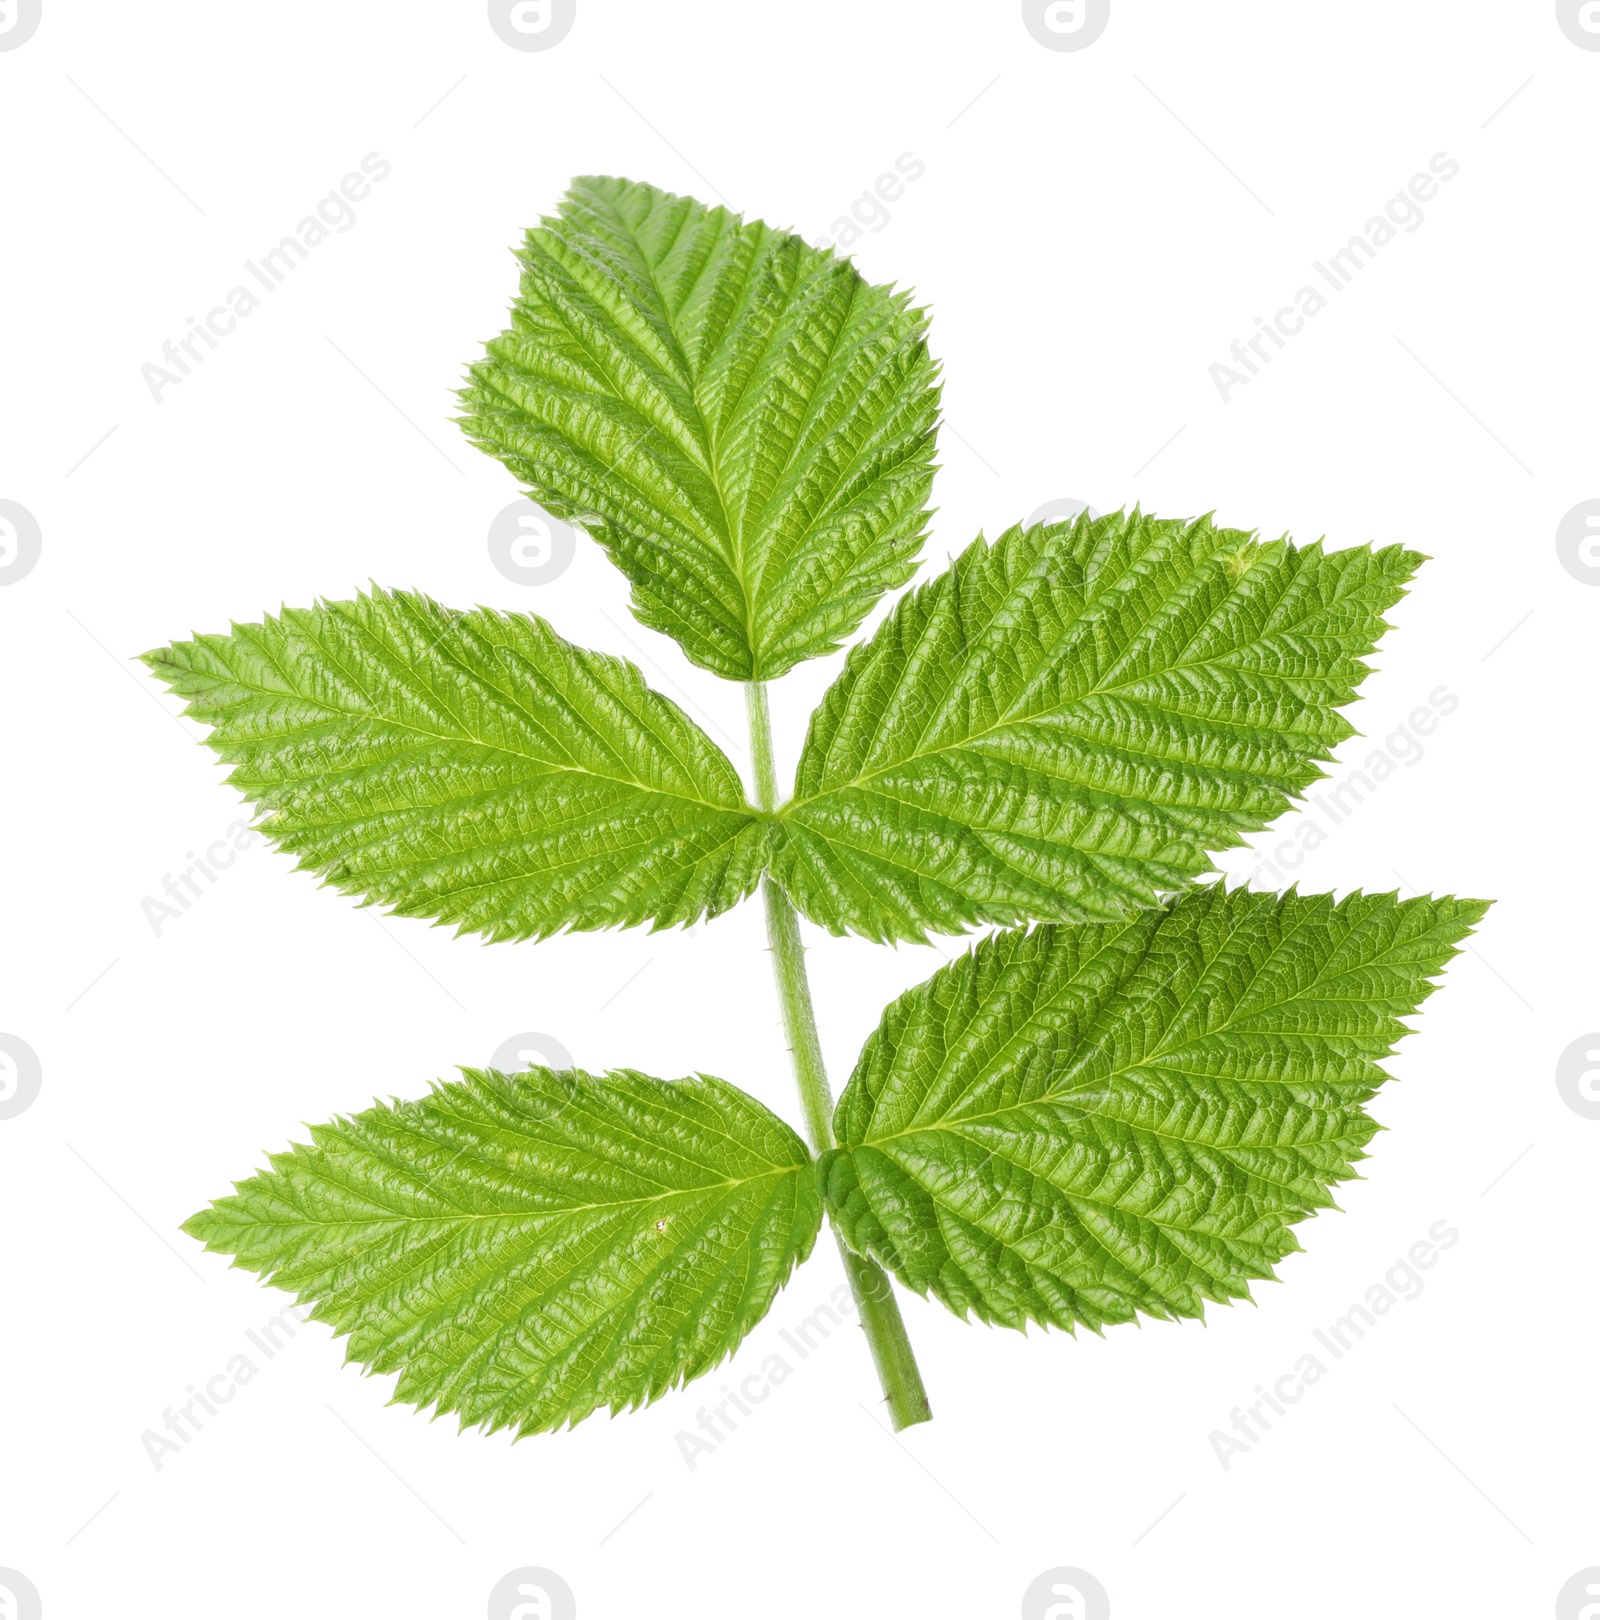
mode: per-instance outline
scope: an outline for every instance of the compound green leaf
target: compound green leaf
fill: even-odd
[[[1378,1127],[1362,1108],[1387,1077],[1379,1065],[1487,905],[1448,897],[1261,895],[1214,886],[1192,890],[1168,906],[1114,924],[1048,925],[994,935],[892,1005],[866,1047],[836,1112],[837,1149],[822,1160],[828,1212],[849,1243],[956,1313],[1019,1328],[1030,1321],[1063,1327],[1201,1315],[1203,1302],[1240,1298],[1297,1244],[1290,1227],[1331,1200]]]
[[[516,1075],[470,1070],[421,1101],[380,1106],[311,1130],[313,1146],[297,1145],[187,1224],[189,1234],[315,1307],[312,1315],[349,1337],[348,1358],[381,1373],[399,1373],[395,1399],[459,1416],[462,1424],[524,1435],[575,1423],[603,1405],[615,1412],[643,1405],[723,1361],[764,1315],[791,1272],[810,1252],[822,1217],[814,1164],[797,1135],[752,1097],[707,1076],[668,1084],[627,1070],[600,1077],[535,1068]]]
[[[886,590],[910,578],[924,533],[938,393],[922,314],[903,293],[867,284],[850,264],[765,224],[622,178],[576,179],[558,212],[526,236],[512,324],[472,369],[462,427],[477,446],[503,462],[546,510],[587,527],[633,584],[634,609],[643,622],[676,638],[693,661],[727,678],[762,681],[836,647]]]
[[[650,920],[659,927],[717,914],[746,896],[759,876],[767,837],[728,758],[675,704],[650,689],[634,665],[568,644],[539,618],[486,611],[450,612],[422,595],[381,592],[199,637],[147,655],[145,660],[211,731],[208,742],[234,769],[228,779],[267,811],[262,830],[339,890],[393,907],[398,915],[435,918],[499,941]]]
[[[774,856],[774,870],[803,912],[828,929],[889,941],[988,923],[1109,920],[1146,906],[1212,868],[1208,853],[1235,845],[1283,812],[1353,729],[1337,711],[1352,700],[1390,608],[1423,558],[1397,547],[1326,552],[1196,522],[1162,521],[1135,512],[1005,533],[992,547],[980,537],[945,573],[906,596],[870,640],[855,648],[813,719]]]

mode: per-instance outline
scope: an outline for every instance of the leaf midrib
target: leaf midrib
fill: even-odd
[[[677,310],[691,297],[717,256],[709,252],[676,306],[669,300],[635,227],[609,194],[585,192],[592,204],[602,207],[632,248],[634,259],[648,280],[665,327],[664,335],[676,365],[676,381],[692,406],[699,437],[692,457],[718,502],[715,518],[726,549],[723,559],[740,591],[744,610],[743,632],[753,680],[761,680],[761,646],[757,636],[757,606],[764,575],[774,560],[789,564],[827,515],[827,506],[791,537],[783,558],[760,557],[763,546],[732,521],[722,477],[722,446],[707,422],[696,379],[676,328]],[[729,400],[728,420],[734,421],[752,383],[762,372],[779,332],[792,328],[796,303],[792,296],[764,336],[759,354],[753,355],[740,393]],[[830,335],[828,352],[817,371],[825,379],[867,285],[858,275],[850,279],[846,297]],[[619,399],[629,399],[613,373],[563,318],[563,311],[547,297],[546,305]],[[752,284],[751,272],[782,238],[764,232],[753,246],[738,289],[738,308],[744,310]],[[774,476],[773,489],[787,486],[805,435],[797,432],[786,436],[783,463]],[[609,274],[579,241],[559,236],[562,248],[609,280]],[[821,302],[830,285],[825,274],[811,273],[799,298]],[[622,331],[629,332],[626,312],[607,300],[596,299]],[[717,356],[723,355],[737,320],[737,311],[718,335]],[[805,425],[815,426],[815,391],[807,395]],[[835,488],[861,463],[860,451],[855,452]],[[678,243],[690,217],[687,211],[677,227],[672,247]],[[646,411],[639,412],[660,433],[662,425]],[[839,430],[835,423],[824,433],[823,443]],[[878,372],[889,370],[892,357],[887,355]],[[771,550],[777,536],[767,536],[765,549]],[[557,259],[551,260],[561,271],[572,272]],[[735,233],[745,228],[734,222],[730,227]]]
[[[688,1231],[677,1235],[672,1246],[654,1259],[647,1278],[606,1304],[596,1317],[563,1342],[563,1354],[569,1356],[574,1349],[592,1342],[597,1334],[609,1329],[619,1313],[649,1294],[651,1281],[658,1278],[682,1255],[697,1249],[717,1205],[712,1205]],[[502,1322],[485,1332],[441,1383],[452,1388],[470,1380],[475,1364],[492,1350],[508,1325]],[[577,1393],[563,1405],[568,1416],[591,1393],[595,1398],[587,1410],[599,1404],[604,1374],[585,1375]],[[719,1338],[725,1342],[729,1327],[749,1329],[748,1284],[750,1267],[744,1269],[746,1284],[735,1309],[730,1311]],[[654,1369],[672,1353],[670,1338],[635,1376],[647,1389],[653,1385]],[[679,1321],[692,1320],[711,1290],[702,1282],[701,1290],[693,1305],[682,1305],[678,1312]],[[751,1221],[752,1236],[772,1212],[777,1196],[774,1191]],[[428,1319],[426,1314],[407,1323],[403,1335],[390,1336],[386,1342],[391,1348],[396,1338],[412,1332]],[[495,1268],[495,1275],[505,1275],[515,1268],[516,1257],[509,1257]],[[570,1272],[545,1289],[559,1293]],[[542,1391],[549,1389],[547,1376],[534,1387]],[[373,1293],[359,1302],[362,1307],[379,1295]],[[497,1416],[504,1410],[503,1401],[494,1405]]]
[[[544,774],[586,777],[656,796],[696,804],[720,813],[759,815],[753,806],[717,804],[697,794],[686,793],[641,781],[635,776],[620,776],[581,765],[565,764],[466,733],[458,736],[433,731],[379,707],[366,684],[318,638],[318,652],[369,702],[369,710],[341,708],[305,693],[268,648],[257,648],[292,688],[287,694],[256,684],[230,668],[229,682],[261,698],[280,702],[287,696],[334,721],[376,721],[432,743],[473,747],[542,768]],[[627,711],[642,735],[648,736],[689,778],[695,775],[653,727],[649,726],[621,696],[607,688],[609,695]],[[455,662],[454,668],[490,689],[529,725],[538,725],[514,695],[484,680],[481,674]],[[295,731],[250,736],[249,746],[277,739],[301,740]],[[328,780],[328,772],[281,778],[289,785]],[[588,735],[595,736],[590,720],[569,707],[569,715]],[[411,675],[426,680],[426,671],[413,663],[400,665]],[[347,621],[373,640],[370,628],[357,621]],[[347,774],[354,776],[373,767],[359,767]]]
[[[676,329],[674,311],[657,276],[656,269],[633,226],[610,195],[595,195],[627,240],[655,295],[677,370],[677,381],[693,408],[699,442],[694,446],[701,471],[717,501],[716,519],[726,550],[724,558],[743,600],[745,649],[754,666],[757,651],[754,636],[754,585],[746,575],[744,537],[731,520],[720,475],[720,447],[707,422],[696,381]],[[610,384],[617,399],[629,399],[611,370],[594,355],[563,319],[563,325]],[[609,278],[584,247],[562,237],[563,245],[578,258],[589,262]],[[715,251],[708,253],[684,296],[690,297],[717,256]],[[630,328],[625,313],[607,301],[601,305],[624,332]],[[686,209],[677,227],[673,246],[679,241],[691,214]],[[739,285],[740,302],[749,291],[748,265]],[[662,425],[647,411],[638,411],[660,433]],[[728,335],[726,330],[719,335],[719,352]],[[760,256],[761,244],[752,251],[752,262]]]
[[[1152,1065],[1179,1049],[1168,1045],[1167,1037],[1182,1023],[1184,1015],[1203,985],[1212,967],[1221,958],[1240,930],[1254,920],[1247,910],[1238,918],[1197,975],[1189,993],[1175,1011],[1154,1050],[1141,1055],[1137,1061],[1112,1068],[1092,1083],[1104,1087],[1135,1068]],[[1069,1090],[1050,1090],[1027,1103],[1012,1103],[981,1113],[956,1117],[947,1112],[932,1121],[910,1125],[884,1135],[864,1138],[859,1146],[874,1146],[908,1136],[956,1129],[956,1125],[996,1118],[1041,1103],[1065,1101],[1088,1087],[1087,1083]],[[1208,1040],[1224,1034],[1235,1021],[1238,1006],[1248,999],[1249,992],[1269,966],[1302,930],[1325,918],[1328,914],[1309,911],[1296,920],[1261,961],[1253,966],[1250,978],[1236,996],[1234,1013],[1219,1027],[1205,1031]],[[1025,1021],[984,1064],[972,1084],[973,1089],[997,1069],[1010,1052],[1020,1047],[1027,1033],[1039,1024],[1039,1014],[1059,1004],[1059,996],[1045,1007],[1036,1007]],[[1063,994],[1081,979],[1088,968],[1134,929],[1149,922],[1147,914],[1129,920],[1099,946],[1094,954],[1078,965],[1070,982],[1062,987]],[[973,1008],[968,1024],[974,1023],[1002,992],[1000,986],[1003,976],[997,975],[996,987]],[[1158,936],[1154,934],[1139,959],[1129,970],[1129,977],[1148,959],[1150,947]],[[1299,999],[1322,981],[1321,969],[1316,977],[1289,1000]],[[1354,933],[1353,929],[1339,943],[1342,948]],[[1151,993],[1149,1000],[1166,988],[1164,984]],[[1255,1008],[1251,1012],[1254,1017],[1265,1009]],[[872,1101],[876,1112],[877,1097]],[[1126,982],[1126,975],[1117,988]]]
[[[884,775],[922,760],[964,751],[1016,725],[1048,715],[1065,714],[1097,697],[1112,695],[1151,677],[1148,671],[1127,680],[1103,680],[1056,709],[1024,710],[1024,702],[1043,671],[1059,658],[1062,646],[1084,625],[1089,616],[1119,589],[1139,559],[1133,559],[1071,618],[1065,622],[1013,704],[991,724],[951,742],[934,747],[912,746],[902,755],[843,781],[830,783],[804,799],[793,799],[779,809],[779,819],[834,794],[861,789]],[[1183,663],[1181,655],[1211,625],[1219,611],[1234,599],[1237,578],[1215,610],[1194,630],[1179,653],[1157,673],[1210,667],[1241,651],[1237,646],[1193,663]],[[1021,588],[1039,579],[1037,560],[1020,584],[1004,591],[986,618],[980,634],[968,638],[962,650],[963,670],[982,637],[990,633],[997,618],[1018,596]],[[1140,635],[1168,610],[1177,592],[1167,595],[1153,614],[1140,625]],[[1136,634],[1121,650],[1108,675],[1121,668],[1140,637]],[[954,614],[958,605],[949,602],[939,606]],[[1180,583],[1179,591],[1195,577],[1196,569]],[[1251,549],[1258,554],[1266,548],[1254,542]],[[931,626],[931,622],[918,633],[918,642]],[[897,694],[904,683],[904,676],[894,686]],[[865,680],[871,671],[864,669],[860,678]]]
[[[694,1188],[671,1188],[647,1197],[627,1198],[541,1210],[419,1215],[396,1211],[365,1219],[268,1221],[251,1217],[238,1224],[273,1232],[403,1225],[430,1226],[453,1226],[482,1221],[561,1221],[581,1216],[634,1208],[644,1209],[674,1198],[695,1198],[710,1193],[724,1198],[732,1190],[807,1171],[809,1164],[775,1167],[751,1176],[730,1178]],[[348,1186],[319,1174],[313,1178],[347,1197],[351,1191]],[[312,1175],[304,1166],[296,1166],[298,1173]]]

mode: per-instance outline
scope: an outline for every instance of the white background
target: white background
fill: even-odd
[[[3,323],[0,327],[0,493],[39,519],[43,559],[0,597],[5,712],[0,1025],[40,1054],[41,1097],[0,1129],[0,1562],[34,1581],[48,1616],[477,1616],[508,1569],[539,1564],[569,1581],[581,1616],[1015,1616],[1027,1584],[1056,1564],[1093,1571],[1118,1616],[1549,1615],[1563,1581],[1600,1559],[1593,1180],[1600,1130],[1557,1096],[1556,1057],[1597,1025],[1594,678],[1600,595],[1559,566],[1556,523],[1600,488],[1595,419],[1599,56],[1567,41],[1549,4],[1117,0],[1105,36],[1078,54],[1036,44],[1012,4],[581,0],[570,37],[542,54],[503,45],[476,4],[125,5],[47,0],[37,36],[0,59]],[[497,947],[361,909],[257,847],[157,937],[140,903],[245,812],[219,767],[132,655],[176,637],[378,582],[548,616],[567,637],[635,658],[745,765],[741,698],[630,619],[623,582],[589,541],[562,579],[530,591],[493,571],[484,532],[517,487],[451,426],[452,390],[513,295],[512,245],[577,172],[625,173],[820,237],[902,152],[927,168],[855,251],[868,277],[910,284],[932,308],[946,413],[928,566],[1059,496],[1221,521],[1334,545],[1405,542],[1434,558],[1397,611],[1334,775],[1360,763],[1441,685],[1459,706],[1294,873],[1305,889],[1435,889],[1498,901],[1393,1063],[1370,1163],[1257,1300],[1194,1323],[1022,1337],[904,1301],[937,1421],[892,1439],[859,1333],[842,1330],[692,1473],[674,1441],[727,1372],[634,1415],[516,1444],[423,1421],[311,1325],[158,1473],[140,1440],[286,1302],[176,1229],[314,1120],[425,1087],[522,1030],[553,1036],[585,1067],[719,1073],[798,1121],[755,904],[686,936],[633,932]],[[1263,374],[1224,405],[1207,372],[1440,151],[1461,174]],[[393,168],[339,233],[157,405],[139,372],[372,151]],[[1267,1436],[1224,1471],[1209,1439],[1440,1219],[1460,1242]],[[836,1086],[885,1003],[958,947],[888,950],[815,935],[809,964]],[[749,1374],[840,1281],[825,1241],[732,1365]],[[801,670],[775,694],[786,761],[835,661]],[[1270,853],[1315,811],[1254,840]]]

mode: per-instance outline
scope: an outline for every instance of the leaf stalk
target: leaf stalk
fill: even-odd
[[[832,1128],[833,1105],[815,1020],[797,914],[783,889],[768,875],[761,880],[769,944],[784,1027],[811,1147],[819,1157],[835,1145]],[[932,1419],[930,1405],[890,1280],[880,1266],[850,1249],[836,1231],[835,1238],[878,1374],[893,1427],[897,1431]],[[745,683],[758,808],[770,814],[779,807],[769,708],[764,682]]]

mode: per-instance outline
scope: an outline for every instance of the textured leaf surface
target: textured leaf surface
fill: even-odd
[[[1486,905],[1448,898],[1272,896],[1208,886],[1125,923],[1043,927],[997,934],[893,1004],[867,1045],[837,1110],[838,1150],[823,1160],[828,1211],[854,1249],[877,1257],[909,1286],[991,1323],[1099,1327],[1145,1314],[1165,1318],[1199,1316],[1204,1301],[1240,1298],[1297,1244],[1290,1226],[1332,1201],[1328,1189],[1351,1176],[1377,1126],[1362,1109],[1387,1076],[1379,1066]]]
[[[937,405],[935,370],[924,343],[925,318],[902,293],[868,285],[850,265],[764,224],[626,179],[577,179],[558,211],[525,237],[513,323],[472,370],[462,427],[477,445],[502,461],[549,512],[584,523],[631,581],[639,618],[676,638],[692,660],[727,678],[767,679],[839,645],[886,589],[909,579],[923,535]]]
[[[228,779],[269,812],[261,826],[280,846],[343,891],[501,940],[652,920],[660,927],[718,913],[745,897],[759,876],[766,835],[730,762],[705,733],[623,661],[574,647],[532,616],[449,611],[421,595],[384,593],[297,611],[150,653],[145,660],[188,705],[186,713],[213,726],[208,743],[235,768]]]
[[[399,1377],[395,1398],[493,1430],[511,1427],[520,1435],[575,1423],[603,1405],[616,1412],[648,1402],[724,1360],[759,1320],[815,1238],[822,1215],[814,1165],[799,1137],[758,1102],[721,1081],[703,1077],[669,1084],[626,1070],[605,1077],[532,1069],[514,1076],[470,1069],[423,1101],[381,1106],[312,1130],[313,1146],[297,1146],[186,1225],[185,1231],[314,1306],[314,1315],[349,1337],[349,1359]]]
[[[1422,558],[1398,547],[1325,552],[1212,526],[1121,513],[978,540],[942,575],[907,596],[868,642],[854,649],[811,723],[773,867],[801,910],[831,931],[910,940],[975,924],[1112,919],[1145,906],[1211,868],[1208,852],[1229,848],[1282,813],[1353,729],[1337,710],[1352,699],[1391,606]]]

